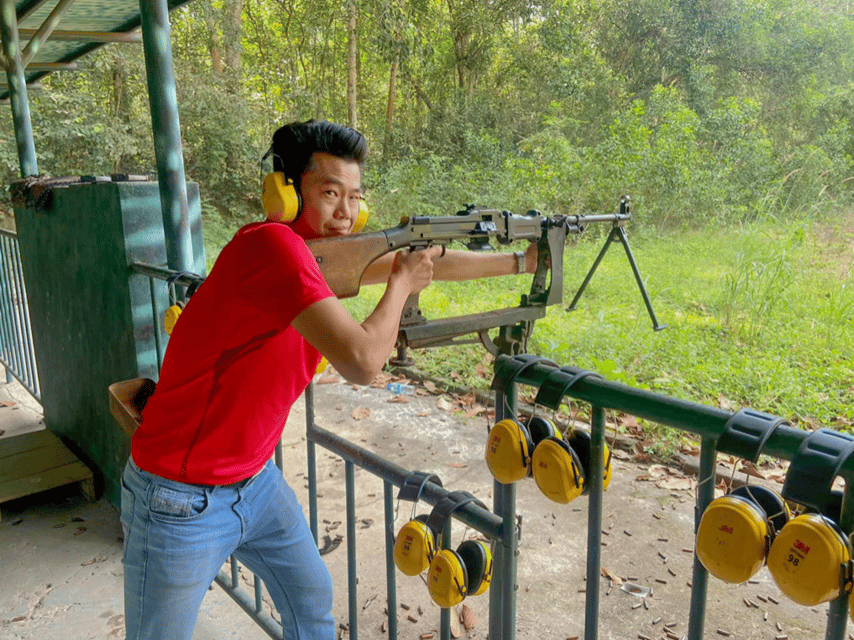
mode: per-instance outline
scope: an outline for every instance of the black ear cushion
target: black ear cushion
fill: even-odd
[[[590,464],[590,460],[591,440],[590,436],[586,431],[574,430],[567,437],[570,446],[577,456],[580,466],[579,472],[582,477],[586,477]],[[589,489],[589,484],[586,483],[581,495],[587,494]]]
[[[487,555],[486,550],[480,542],[473,540],[466,540],[460,544],[457,550],[457,554],[461,560],[466,578],[466,594],[475,592],[479,589],[487,571]]]
[[[419,514],[413,519],[422,523],[426,524],[428,520],[429,516],[428,514]]]
[[[526,426],[534,446],[546,438],[555,436],[556,432],[554,424],[550,421],[544,418],[537,416],[532,416],[527,423]]]
[[[463,578],[463,584],[461,585],[464,592],[460,595],[466,596],[469,592],[469,579],[470,574],[467,567],[464,557],[460,554],[459,549],[456,551],[450,550],[452,554],[456,559],[461,567]]]
[[[759,486],[751,486],[745,485],[734,490],[731,495],[737,495],[743,497],[759,506],[764,515],[770,522],[773,527],[775,533],[779,532],[788,520],[788,513],[784,502],[781,496],[772,490]]]

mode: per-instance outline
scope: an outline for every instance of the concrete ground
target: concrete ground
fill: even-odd
[[[72,486],[0,505],[0,640],[81,640],[123,637],[121,528],[116,510],[103,499],[89,504]],[[687,635],[692,560],[694,479],[682,470],[639,464],[628,454],[616,448],[613,477],[604,501],[601,594],[598,629],[601,640],[641,638],[675,640]],[[383,387],[356,387],[331,378],[315,386],[316,423],[408,469],[437,473],[447,489],[467,489],[491,506],[492,480],[482,458],[488,424],[477,402],[455,403],[452,397],[424,392],[396,397]],[[565,506],[544,498],[531,480],[517,486],[518,512],[523,517],[518,570],[517,638],[524,640],[584,637],[587,514],[585,497]],[[764,568],[752,582],[734,587],[710,578],[705,637],[745,640],[810,640],[823,637],[827,607],[805,608],[786,600]],[[370,640],[388,637],[383,627],[385,602],[382,482],[367,472],[357,469],[357,554],[359,637]],[[324,555],[336,585],[334,610],[341,637],[347,638],[346,548],[344,514],[344,464],[338,457],[318,449],[319,525],[334,549]],[[204,600],[193,639],[237,638],[252,640],[268,638],[219,587],[213,586]],[[397,573],[400,639],[438,638],[439,610],[431,601],[423,580]],[[42,428],[40,408],[17,384],[0,385],[0,429],[6,437]],[[300,400],[283,435],[286,476],[307,507],[304,406]],[[465,600],[470,628],[458,631],[463,638],[486,638],[489,594]],[[608,575],[652,590],[643,600],[611,584]],[[395,530],[409,519],[411,504],[400,503]],[[455,542],[475,534],[455,526]]]

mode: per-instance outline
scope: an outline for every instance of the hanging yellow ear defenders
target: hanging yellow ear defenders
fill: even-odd
[[[591,436],[585,431],[573,430],[565,441],[559,434],[545,439],[537,445],[532,458],[533,474],[539,488],[550,499],[561,504],[565,504],[588,492],[589,484],[586,480],[589,472]],[[604,460],[603,489],[607,489],[611,478],[611,454],[606,444],[603,453]]]
[[[776,532],[785,524],[789,516],[788,508],[780,496],[766,488],[744,486],[711,502],[704,512],[697,531],[696,546],[698,559],[712,575],[727,583],[743,583],[758,572],[765,563],[766,556]]]
[[[538,443],[557,434],[556,428],[552,422],[539,416],[532,416],[525,424],[510,419],[505,419],[494,425],[490,431],[486,449],[486,462],[491,473],[500,483],[509,484],[524,479],[531,474],[531,455]]]
[[[527,430],[513,419],[504,419],[495,424],[490,431],[487,442],[485,455],[487,466],[495,479],[502,484],[509,484],[523,479],[528,476],[533,445]]]
[[[772,544],[768,557],[768,567],[778,587],[793,601],[804,606],[813,606],[839,597],[844,584],[849,584],[851,570],[852,550],[849,538],[832,520],[822,515],[811,513],[797,516],[782,529]]]
[[[396,537],[393,552],[393,557],[396,565],[405,575],[415,576],[423,572],[429,565],[435,549],[435,543],[434,536],[426,524],[427,516],[420,515],[411,520],[401,528]]]

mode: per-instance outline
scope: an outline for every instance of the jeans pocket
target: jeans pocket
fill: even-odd
[[[203,489],[191,488],[183,489],[156,484],[152,488],[149,503],[149,511],[153,519],[170,522],[184,521],[192,519],[203,514],[208,504],[207,495]]]

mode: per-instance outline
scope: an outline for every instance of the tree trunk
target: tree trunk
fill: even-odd
[[[396,91],[396,80],[399,62],[397,58],[391,65],[389,80],[388,97],[386,119],[383,154],[383,159],[387,161],[390,150],[394,113],[394,103]]]
[[[357,71],[358,51],[356,35],[357,19],[357,10],[355,0],[348,0],[348,53],[347,60],[348,72],[347,91],[348,123],[350,127],[356,128],[358,119],[357,102]]]
[[[223,67],[220,37],[212,7],[209,3],[202,3],[204,19],[209,35],[208,49],[210,54],[212,67],[215,74],[223,74]]]
[[[229,93],[236,94],[241,93],[242,79],[242,56],[243,52],[242,39],[242,24],[243,0],[226,0],[223,7],[223,39],[225,59],[225,69],[229,79],[228,87]]]

